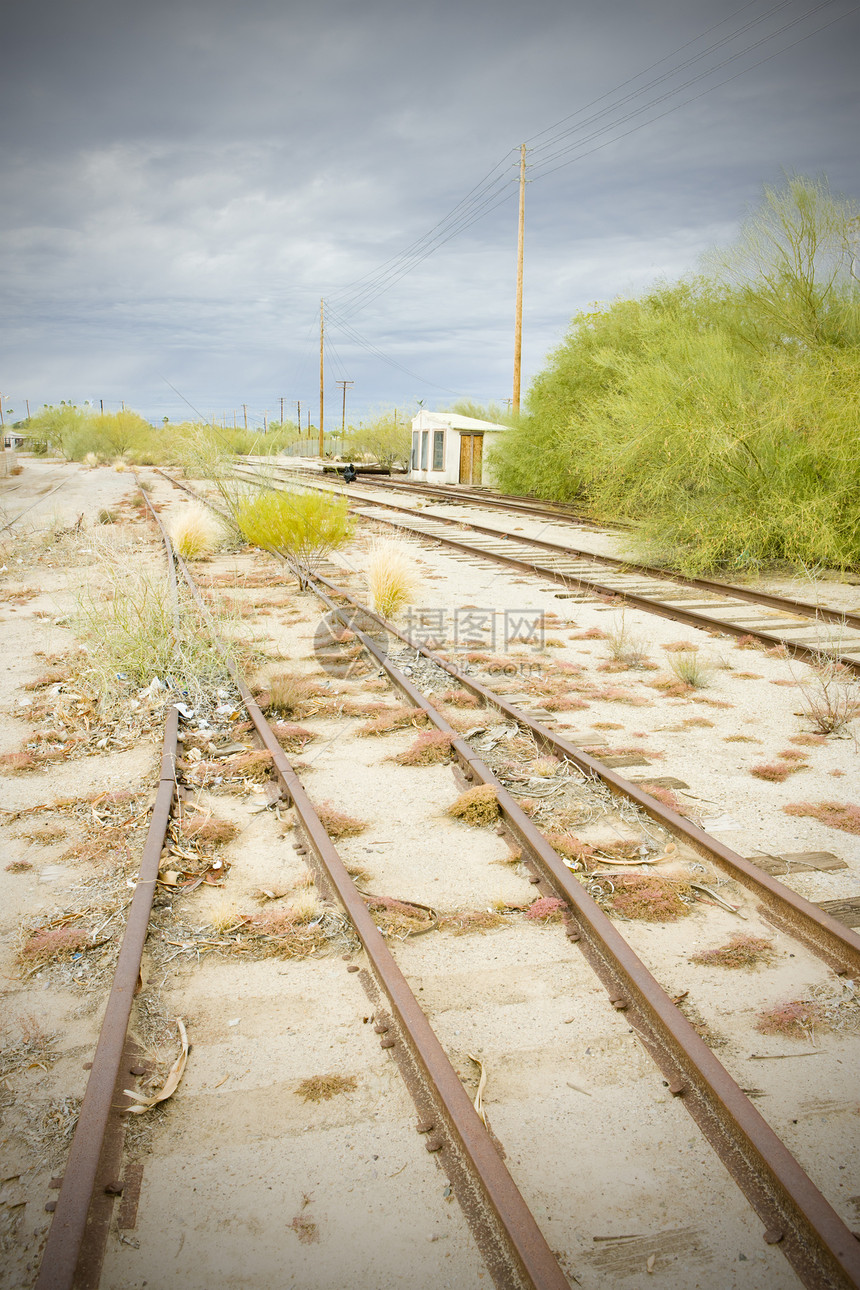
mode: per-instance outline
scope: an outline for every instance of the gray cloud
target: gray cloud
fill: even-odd
[[[510,384],[515,233],[515,154],[510,150],[734,13],[736,6],[661,1],[648,9],[618,0],[597,8],[540,0],[529,7],[447,0],[430,10],[373,0],[361,8],[332,0],[314,4],[90,3],[18,5],[8,21],[9,72],[0,83],[0,102],[7,128],[2,160],[0,272],[5,286],[3,387],[17,408],[62,398],[124,400],[154,418],[188,411],[163,381],[165,377],[207,414],[249,405],[255,415],[276,411],[280,395],[316,409],[319,296],[332,297],[330,375],[355,379],[350,398],[355,412],[386,402],[444,404],[450,390],[481,399],[505,397]],[[828,4],[777,38],[610,131],[580,145],[580,160],[542,176],[540,151],[529,153],[524,369],[534,373],[576,309],[690,270],[709,244],[728,240],[763,183],[780,179],[780,168],[829,176],[836,190],[852,187],[856,157],[856,13],[805,39],[816,26],[850,10],[850,0]],[[425,234],[509,151],[504,201],[349,321],[363,339],[417,376],[382,363],[334,323],[347,286]],[[792,0],[765,22],[648,94],[653,99],[813,7]],[[728,31],[772,8],[758,0],[717,31],[619,92],[628,94]],[[746,74],[625,136],[626,132],[746,66]],[[756,68],[750,64],[797,39],[796,46]]]

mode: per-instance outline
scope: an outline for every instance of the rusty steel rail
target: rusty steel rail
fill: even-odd
[[[714,863],[762,902],[772,920],[802,941],[840,973],[860,973],[860,936],[694,824],[654,798],[638,785],[620,775],[543,725],[516,706],[427,647],[417,643],[321,574],[314,574],[318,581],[405,644],[448,673],[464,688],[498,710],[501,714],[530,730],[544,747],[561,758],[572,762],[588,777],[601,780],[613,792],[628,799],[701,855]]]
[[[354,634],[411,704],[422,709],[437,728],[448,735],[466,778],[493,786],[507,828],[530,856],[540,875],[570,909],[567,937],[581,945],[593,968],[606,986],[613,1006],[628,1011],[675,1096],[683,1097],[685,1105],[765,1226],[764,1240],[779,1246],[807,1288],[860,1287],[860,1244],[782,1142],[627,943],[606,914],[575,878],[529,817],[484,762],[353,619],[317,585],[316,595]],[[318,575],[310,575],[312,581],[324,582]]]
[[[176,707],[170,707],[165,726],[158,788],[112,985],[92,1065],[39,1272],[35,1290],[71,1290],[87,1233],[87,1221],[98,1178],[100,1160],[111,1114],[113,1098],[125,1044],[132,1004],[138,985],[141,963],[161,856],[174,798],[178,713]]]
[[[740,624],[699,611],[691,610],[605,583],[572,571],[563,571],[496,551],[486,550],[450,537],[424,531],[421,526],[429,522],[469,529],[501,541],[511,541],[562,557],[570,557],[617,569],[622,572],[701,589],[711,594],[732,598],[810,619],[811,626],[819,621],[860,630],[860,616],[718,581],[691,577],[678,572],[626,561],[619,558],[521,535],[512,535],[473,522],[435,514],[418,516],[413,509],[385,501],[370,500],[358,504],[369,508],[376,506],[410,516],[415,522],[414,528],[377,516],[369,516],[354,505],[350,508],[365,518],[410,532],[473,556],[502,564],[521,572],[538,574],[566,587],[577,586],[623,601],[640,610],[709,631],[717,630],[736,637],[752,637],[768,645],[785,647],[796,657],[815,664],[826,657],[860,673],[860,661],[848,654],[837,654],[825,646],[809,646],[750,624]],[[265,487],[265,481],[239,476]],[[307,484],[321,491],[331,491],[318,484]]]
[[[473,1232],[497,1286],[528,1290],[570,1290],[568,1282],[420,1006],[405,979],[275,735],[231,658],[223,655],[263,747],[269,752],[288,804],[295,809],[308,842],[360,940],[375,981],[391,1006],[394,1027],[416,1063],[425,1089],[447,1131],[434,1124],[419,1125],[419,1132],[434,1133],[427,1141],[428,1151],[453,1151],[465,1164],[481,1195],[483,1224],[491,1229],[491,1240],[480,1231]],[[223,650],[210,613],[184,560],[173,550],[173,556],[218,645]],[[386,1048],[393,1046],[388,1033],[392,1027],[386,1022],[381,1027]],[[165,539],[164,529],[153,512]]]

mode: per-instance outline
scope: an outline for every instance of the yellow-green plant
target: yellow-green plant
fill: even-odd
[[[248,541],[280,557],[286,563],[302,588],[307,585],[307,574],[314,571],[330,552],[345,544],[351,534],[345,498],[307,490],[287,491],[267,490],[241,498],[236,505],[235,518],[240,531]]]
[[[372,608],[384,617],[391,618],[414,597],[416,586],[416,569],[414,560],[406,544],[398,542],[379,542],[373,547],[367,569],[368,587]]]
[[[199,559],[212,553],[223,539],[225,535],[224,527],[210,510],[198,503],[185,504],[171,516],[166,527],[175,548],[184,559],[189,560]]]

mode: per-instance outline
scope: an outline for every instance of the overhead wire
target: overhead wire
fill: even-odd
[[[420,382],[421,385],[429,385],[458,397],[460,392],[451,389],[433,381],[428,380],[387,355],[359,332],[356,328],[347,321],[339,316],[336,310],[329,308],[329,319],[332,324],[337,327],[352,341],[380,360]]]

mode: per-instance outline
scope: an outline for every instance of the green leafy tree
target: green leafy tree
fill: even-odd
[[[390,470],[396,465],[407,466],[411,452],[411,422],[401,413],[391,412],[378,413],[370,422],[359,429],[351,432],[347,452],[356,456],[368,456]]]

